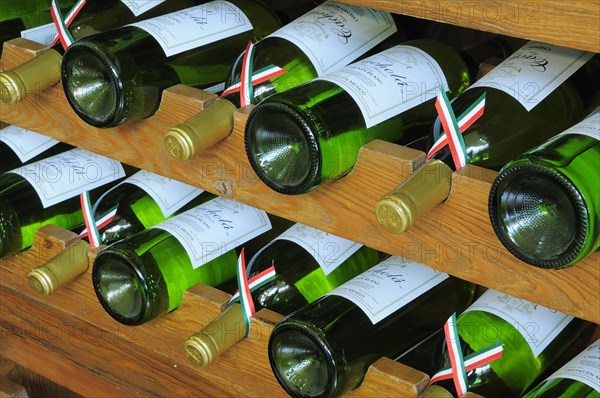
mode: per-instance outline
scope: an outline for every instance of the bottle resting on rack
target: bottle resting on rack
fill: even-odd
[[[490,289],[482,295],[464,312],[457,318],[456,325],[463,357],[486,348],[498,342],[502,343],[503,349],[501,358],[467,371],[467,390],[487,398],[503,398],[522,395],[548,366],[591,324],[587,322],[530,302]],[[457,397],[452,379],[437,378],[435,374],[431,379],[433,383],[430,393],[436,390],[437,396]],[[447,346],[443,340],[434,354],[434,360],[439,370],[451,366]]]
[[[420,217],[449,196],[452,172],[468,164],[473,164],[491,169],[498,170],[510,160],[577,122],[584,116],[584,107],[577,88],[571,82],[579,73],[585,73],[586,68],[580,68],[593,57],[592,53],[530,41],[480,79],[450,104],[458,118],[469,112],[476,101],[485,93],[485,108],[482,115],[467,128],[462,135],[465,146],[464,154],[459,144],[456,151],[451,150],[438,117],[432,128],[426,151],[428,161],[408,179],[393,191],[383,196],[376,205],[376,217],[382,227],[391,233],[403,233]],[[588,79],[597,80],[597,76],[590,75]]]
[[[588,347],[549,377],[523,396],[523,398],[600,398],[600,340],[598,340]]]
[[[600,111],[600,106],[581,122],[550,139],[544,143],[509,162],[499,173],[492,185],[489,196],[489,214],[492,225],[502,244],[513,254],[526,263],[545,268],[560,268],[572,265],[589,255],[600,247],[600,112]]]
[[[324,232],[302,224],[295,224],[282,234],[263,248],[248,262],[247,271],[249,279],[260,274],[274,265],[276,278],[252,291],[254,306],[257,311],[264,308],[286,315],[315,300],[336,287],[381,261],[386,255],[368,247]],[[207,366],[219,355],[245,337],[248,332],[240,303],[233,299],[222,314],[197,333],[191,336],[185,343],[186,354],[193,363],[199,366]]]
[[[251,255],[291,225],[291,222],[271,215],[243,204],[222,198],[215,198],[150,228],[114,243],[101,251],[93,262],[92,278],[97,297],[104,308],[115,320],[127,325],[142,324],[176,309],[180,304],[185,290],[198,283],[220,287],[227,291],[235,290],[223,283],[232,281],[236,273],[238,254],[242,247]]]
[[[62,64],[62,81],[66,97],[77,114],[86,122],[97,127],[112,127],[151,116],[158,108],[163,90],[179,83],[203,89],[221,91],[218,87],[222,84],[231,65],[250,40],[258,40],[277,29],[281,24],[275,13],[258,0],[238,0],[234,3],[217,0],[176,12],[153,18],[99,34],[90,36],[73,43],[65,53]]]
[[[276,377],[287,393],[296,397],[336,397],[360,385],[370,365],[382,357],[397,358],[439,330],[453,312],[463,310],[471,303],[474,293],[474,285],[414,262],[397,257],[390,257],[313,302],[284,318],[272,331],[268,346],[269,360]]]
[[[52,17],[50,11],[50,1],[46,0],[30,0],[26,1],[14,0],[3,0],[0,15],[0,56],[2,53],[3,45],[6,41],[20,37],[42,44],[46,44],[46,36],[56,34],[56,30],[52,28]],[[73,5],[74,0],[60,0],[57,5],[64,13]]]
[[[62,143],[47,136],[46,136],[14,125],[10,125],[0,130],[0,174],[5,172],[68,150],[74,148],[66,143]]]
[[[142,170],[140,170],[102,195],[95,203],[91,211],[97,224],[98,236],[95,244],[106,245],[112,243],[157,224],[174,215],[181,213],[199,205],[208,200],[214,198],[212,194],[186,184]],[[53,293],[62,285],[72,280],[87,271],[89,263],[88,258],[90,247],[87,228],[78,235],[81,239],[52,259],[31,271],[29,275],[29,284],[38,294],[47,295]]]
[[[0,176],[0,258],[27,248],[32,245],[35,231],[46,224],[54,224],[67,230],[84,223],[79,194],[89,191],[92,202],[113,184],[133,171],[131,167],[113,160],[76,148],[7,172]]]
[[[122,0],[87,0],[79,6],[68,27],[68,31],[74,41],[87,36],[138,21],[188,7],[200,2],[191,0],[146,1],[141,2]],[[0,89],[2,103],[13,104],[21,101],[30,95],[41,92],[48,87],[57,83],[60,79],[60,63],[65,48],[69,45],[70,39],[66,38],[67,42],[58,42],[52,45],[57,33],[54,23],[50,23],[44,27],[43,38],[44,44],[52,47],[44,51],[34,58],[14,68],[0,72]],[[51,5],[51,0],[44,0],[49,12]],[[63,12],[63,21],[67,20],[67,13]]]
[[[463,91],[470,83],[468,64],[457,51],[442,43],[429,40],[415,40],[391,48],[284,92],[272,95],[259,103],[250,114],[245,128],[245,146],[250,163],[257,174],[266,185],[280,193],[295,194],[307,192],[330,180],[340,178],[349,172],[355,164],[361,146],[375,138],[407,144],[425,135],[424,125],[435,118],[434,98],[442,86],[452,97]],[[472,51],[462,53],[465,57],[504,52],[504,47],[496,41],[488,41]]]
[[[327,1],[271,34],[254,45],[248,62],[244,63],[246,52],[242,53],[236,60],[225,81],[225,89],[220,97],[196,116],[170,129],[165,136],[165,146],[171,157],[184,161],[230,135],[233,130],[233,114],[235,110],[250,103],[256,103],[272,94],[284,91],[319,76],[344,66],[362,56],[385,40],[397,44],[405,37],[391,13],[332,1]],[[249,93],[250,98],[242,103],[240,99],[240,84],[242,73],[252,73],[257,77]]]

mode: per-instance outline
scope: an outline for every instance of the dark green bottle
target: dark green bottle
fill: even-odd
[[[155,225],[174,215],[179,214],[199,205],[215,196],[210,193],[177,181],[147,171],[141,170],[124,181],[116,187],[107,192],[95,202],[93,210],[96,219],[113,212],[114,216],[111,222],[100,230],[101,239],[104,244],[109,244]]]
[[[84,223],[79,194],[90,190],[90,197],[93,202],[113,184],[128,174],[132,173],[134,169],[118,162],[80,149],[73,149],[68,151],[39,161],[5,173],[0,176],[0,258],[27,248],[32,245],[35,231],[46,224],[54,224],[67,230]]]
[[[426,127],[435,117],[434,99],[442,85],[452,98],[469,86],[471,72],[461,54],[443,43],[431,40],[414,40],[384,51],[287,91],[273,95],[259,103],[249,116],[245,132],[245,146],[250,163],[263,182],[276,191],[287,194],[297,194],[307,192],[328,181],[340,178],[351,170],[357,159],[360,148],[369,141],[379,139],[401,143],[409,143],[421,137],[427,132]],[[505,48],[496,41],[490,41],[471,52],[462,54],[465,58],[504,52]]]
[[[95,203],[92,210],[98,231],[98,238],[93,240],[100,245],[106,245],[134,234],[159,223],[172,216],[188,210],[214,198],[212,194],[174,180],[141,170],[106,192]],[[53,293],[62,285],[76,278],[88,270],[89,262],[87,254],[90,250],[88,242],[92,243],[85,228],[80,234],[82,240],[50,260],[32,270],[29,274],[29,284],[38,294],[47,295]]]
[[[438,116],[429,135],[429,142],[426,149],[429,159],[427,164],[396,189],[381,198],[376,207],[377,219],[381,226],[390,232],[403,233],[423,214],[444,201],[449,196],[452,171],[467,164],[473,164],[494,170],[498,170],[514,158],[574,124],[583,118],[585,106],[580,95],[582,91],[572,83],[587,71],[586,66],[594,54],[587,52],[530,41],[479,80],[452,102],[451,106],[457,118],[471,107],[485,93],[485,107],[482,115],[462,134],[466,151],[464,156],[465,164],[456,165],[448,145],[439,144],[444,132]],[[596,84],[599,78],[595,72],[588,77],[588,85]],[[426,190],[420,189],[428,180],[439,187]],[[411,179],[418,183],[410,184]]]
[[[595,342],[537,386],[522,397],[524,398],[600,398],[600,339]]]
[[[97,127],[112,127],[150,116],[156,112],[160,103],[162,90],[180,83],[199,88],[208,89],[223,83],[232,63],[250,40],[256,41],[277,29],[281,23],[275,13],[258,0],[238,0],[234,3],[218,0],[136,23],[79,40],[71,45],[65,53],[61,67],[63,85],[66,96],[76,113],[86,122]]]
[[[501,170],[491,187],[489,199],[489,216],[495,231],[500,240],[509,251],[524,262],[544,268],[560,268],[572,265],[600,248],[600,108],[596,108],[586,119],[511,161]]]
[[[257,288],[252,293],[255,310],[266,308],[282,315],[286,315],[315,300],[355,276],[381,261],[387,255],[370,248],[301,224],[297,223],[262,249],[248,262],[247,271],[250,278],[275,265],[275,279]],[[186,341],[185,347],[188,358],[198,366],[206,366],[221,354],[246,336],[248,332],[240,304],[234,301],[213,321]]]
[[[0,131],[0,174],[5,172],[68,150],[74,148],[66,143],[62,143],[49,137],[11,124]]]
[[[486,348],[500,341],[503,346],[502,357],[498,359],[467,372],[468,390],[487,398],[501,398],[521,396],[550,364],[591,324],[587,322],[530,302],[489,289],[457,318],[457,327],[463,356]],[[450,365],[450,361],[445,342],[442,342],[434,355],[434,361],[438,370]],[[433,384],[439,388],[443,388],[456,397],[453,380],[443,380]]]
[[[68,29],[74,41],[90,35],[106,31],[126,24],[178,10],[197,4],[199,0],[185,0],[147,1],[142,4],[134,1],[114,0],[86,0],[73,19]],[[60,65],[64,48],[68,46],[68,42],[59,42],[34,58],[12,69],[3,71],[0,75],[0,82],[1,100],[7,104],[13,104],[21,101],[28,96],[39,93],[60,80]],[[46,42],[42,44],[51,45],[56,29]],[[67,10],[62,10],[63,18],[66,18]],[[49,9],[52,1],[46,1],[46,5]]]
[[[255,44],[251,61],[251,71],[255,73],[267,73],[265,78],[254,84],[249,102],[254,104],[271,95],[292,88],[333,70],[344,66],[367,53],[383,41],[399,44],[403,39],[404,35],[401,27],[397,26],[394,16],[390,13],[328,0]],[[165,136],[165,146],[172,157],[182,161],[191,159],[195,154],[204,150],[230,135],[233,130],[233,112],[242,106],[239,89],[245,52],[236,60],[225,82],[225,90],[217,101],[197,115],[187,121],[172,128]],[[274,68],[280,68],[284,74],[271,74]]]
[[[219,286],[235,277],[239,251],[243,247],[249,257],[294,223],[237,202],[222,198],[215,198],[148,229],[112,244],[98,254],[93,264],[92,277],[95,290],[100,303],[111,316],[123,324],[132,325],[142,324],[176,309],[180,304],[185,290],[198,283]],[[225,289],[232,290],[232,286]]]
[[[370,365],[382,357],[396,358],[421,342],[440,329],[453,312],[463,310],[471,303],[475,288],[472,284],[398,257],[391,257],[342,285],[323,297],[289,315],[276,325],[270,337],[268,348],[271,366],[279,382],[290,395],[297,397],[336,397],[360,385]]]

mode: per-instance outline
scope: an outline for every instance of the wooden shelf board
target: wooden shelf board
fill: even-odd
[[[534,1],[522,0],[462,1],[410,0],[397,1],[391,0],[342,0],[346,3],[363,6],[367,3],[369,7],[390,11],[396,13],[509,36],[531,40],[536,40],[558,45],[600,53],[600,3],[596,0],[554,0]]]

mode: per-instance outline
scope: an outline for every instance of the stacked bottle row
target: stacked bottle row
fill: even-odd
[[[128,326],[145,323],[179,308],[184,291],[201,282],[235,293],[234,277],[241,247],[249,257],[246,279],[256,281],[251,294],[254,309],[268,308],[287,316],[276,326],[269,340],[269,356],[274,373],[285,390],[293,396],[338,396],[359,386],[369,366],[382,357],[397,358],[436,333],[452,313],[462,313],[456,323],[464,355],[483,350],[492,343],[504,348],[502,358],[469,369],[466,388],[487,396],[520,396],[590,324],[584,321],[489,289],[473,303],[475,285],[413,262],[301,225],[147,172],[132,170],[127,166],[76,148],[4,173],[0,179],[0,208],[3,224],[2,255],[27,248],[34,228],[52,222],[79,231],[75,215],[86,211],[83,202],[79,210],[66,195],[76,196],[81,191],[96,191],[95,219],[108,219],[97,227],[103,246],[93,261],[92,278],[99,301],[111,317]],[[188,357],[198,366],[205,366],[246,335],[249,316],[245,309],[247,297],[237,294],[216,321],[189,338],[185,347]],[[75,245],[28,275],[32,289],[47,295],[87,270],[88,261],[84,248]],[[440,369],[449,368],[451,350],[442,342],[433,359]],[[458,386],[436,381],[424,395],[447,391],[448,396],[457,396]],[[88,184],[64,183],[63,175],[84,179]],[[597,387],[584,377],[583,392]],[[38,193],[53,191],[55,201]],[[229,332],[246,323],[237,336]],[[31,211],[33,203],[40,203],[42,207]],[[93,233],[83,232],[91,243]],[[21,239],[21,245],[4,245]],[[497,331],[490,339],[489,328]],[[594,356],[593,348],[585,355]]]
[[[83,120],[97,127],[112,127],[150,116],[158,109],[162,90],[178,82],[220,93],[220,98],[197,116],[167,132],[164,145],[172,156],[183,161],[231,134],[233,111],[240,106],[260,102],[248,119],[245,134],[246,153],[255,173],[268,187],[285,194],[300,194],[314,189],[325,182],[343,177],[353,168],[362,145],[377,138],[428,151],[428,162],[408,183],[381,199],[376,208],[379,223],[390,232],[405,232],[422,214],[449,196],[451,172],[471,163],[498,170],[515,157],[580,122],[598,94],[597,59],[593,54],[530,41],[514,52],[502,39],[495,38],[459,52],[438,41],[412,40],[399,45],[406,37],[393,14],[328,1],[280,28],[264,14],[250,22],[260,6],[253,3],[235,5],[208,3],[80,39],[69,46],[62,61],[62,81],[68,101]],[[513,187],[501,187],[511,204],[497,202],[494,189],[490,197],[490,217],[501,242],[521,260],[538,266],[558,268],[571,265],[599,248],[597,180],[577,182],[563,171],[555,173],[554,183],[565,187],[560,197],[546,198],[547,174],[527,187],[540,191],[529,195],[512,194],[520,180],[511,178]],[[228,38],[201,36],[194,45],[162,42],[160,29],[176,20],[178,30],[196,22],[193,15],[227,16],[229,11],[238,16],[240,33]],[[563,158],[598,156],[596,115],[590,114],[586,124],[588,142],[578,149],[564,143],[558,151]],[[347,32],[343,38],[331,36],[336,45],[302,31],[316,22],[323,28],[333,23],[335,32]],[[249,38],[240,32],[251,32],[258,43],[235,59],[239,51],[224,51]],[[445,96],[457,98],[442,117],[436,115],[442,108],[433,104],[440,87]],[[504,59],[492,72],[477,80],[480,63],[490,59]],[[574,166],[580,174],[597,175],[597,163],[580,161]],[[542,244],[530,244],[530,235],[538,236],[541,227],[545,234]],[[234,63],[228,72],[218,74],[216,65]],[[565,219],[571,223],[567,233],[558,233]],[[549,209],[558,214],[535,222]],[[19,92],[17,85],[5,85],[5,91]],[[506,223],[519,224],[517,233]],[[538,88],[532,93],[526,91],[533,85]]]

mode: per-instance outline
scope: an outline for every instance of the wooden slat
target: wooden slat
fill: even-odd
[[[600,3],[596,0],[511,0],[505,1],[495,0],[479,1],[467,0],[449,1],[427,0],[405,0],[401,1],[391,0],[342,0],[347,3],[370,7],[425,19],[447,23],[458,26],[530,40],[537,40],[553,44],[595,52],[600,52]]]
[[[250,108],[237,111],[234,134],[188,162],[183,163],[170,159],[163,147],[163,135],[170,127],[187,119],[203,108],[204,101],[213,97],[201,91],[179,85],[164,92],[162,104],[157,114],[148,119],[112,129],[97,129],[86,124],[72,111],[59,84],[50,88],[43,94],[11,106],[2,105],[0,119],[113,158],[126,163],[197,186],[219,195],[237,200],[289,219],[294,220],[389,253],[405,257],[478,284],[508,293],[596,323],[600,323],[600,291],[597,287],[600,281],[599,253],[595,253],[571,268],[560,270],[541,270],[519,261],[500,244],[489,222],[487,204],[490,182],[496,173],[470,165],[454,177],[451,197],[403,235],[393,235],[383,230],[375,220],[374,207],[380,197],[400,184],[423,159],[423,153],[389,143],[375,141],[363,147],[357,165],[351,173],[337,182],[327,184],[307,194],[292,196],[278,194],[264,185],[253,172],[244,151],[243,130]]]
[[[0,356],[8,358],[55,382],[69,387],[73,392],[86,396],[179,396],[282,397],[287,396],[275,379],[268,363],[267,344],[272,328],[282,317],[278,314],[265,310],[259,311],[251,323],[250,336],[216,359],[209,367],[197,369],[185,357],[183,345],[186,339],[213,319],[231,296],[210,287],[198,285],[186,293],[181,307],[172,313],[142,326],[130,327],[119,324],[107,315],[98,302],[93,290],[89,272],[62,287],[51,296],[39,296],[29,289],[26,276],[29,270],[47,260],[49,256],[44,247],[44,242],[54,239],[43,236],[43,230],[32,250],[0,260],[0,330],[2,337]],[[368,398],[374,392],[405,397],[415,396],[427,384],[428,376],[389,359],[383,359],[371,367],[364,383],[350,395]]]

